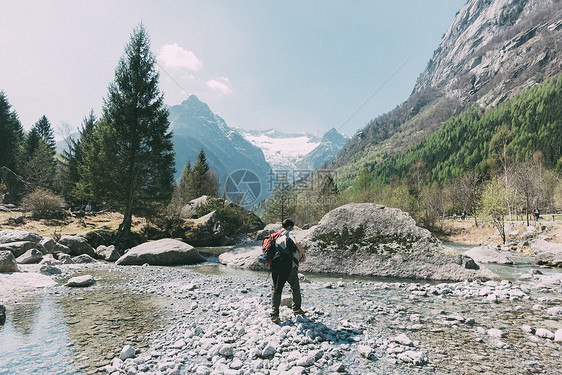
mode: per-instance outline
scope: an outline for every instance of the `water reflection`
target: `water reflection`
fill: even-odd
[[[162,323],[163,302],[154,296],[129,294],[123,287],[133,275],[126,270],[122,272],[113,272],[106,270],[89,271],[98,281],[96,286],[83,289],[61,289],[61,295],[47,294],[28,299],[23,302],[8,307],[7,320],[4,327],[0,329],[0,374],[29,374],[33,373],[50,374],[77,374],[91,371],[110,363],[106,356],[111,353],[118,354],[124,345],[131,344],[136,348],[143,348],[149,344],[143,340],[145,335],[158,329]]]
[[[58,374],[81,373],[80,369],[73,360],[73,353],[68,346],[69,338],[62,309],[51,296],[42,296],[16,305],[8,310],[6,325],[0,332],[0,374],[24,374],[39,373]]]

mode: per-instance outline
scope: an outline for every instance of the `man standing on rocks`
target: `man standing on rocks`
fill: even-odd
[[[305,312],[301,307],[301,299],[300,286],[298,276],[298,266],[299,262],[304,262],[306,258],[304,251],[296,239],[295,235],[292,231],[294,227],[294,222],[290,219],[285,219],[282,224],[283,229],[280,235],[276,241],[277,252],[271,264],[272,278],[272,304],[271,319],[273,323],[279,323],[279,309],[284,285],[287,281],[292,289],[293,311],[294,315],[304,314]]]

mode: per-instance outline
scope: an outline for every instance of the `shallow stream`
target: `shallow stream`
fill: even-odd
[[[72,276],[88,273],[93,275],[97,282],[95,286],[86,289],[52,288],[46,293],[37,294],[7,307],[7,319],[5,325],[0,327],[0,374],[83,374],[92,373],[109,362],[126,343],[142,350],[150,345],[145,336],[161,328],[166,322],[169,301],[160,295],[131,293],[126,287],[130,280],[144,277],[142,269],[110,268],[84,271]],[[242,277],[252,280],[257,278],[264,279],[268,277],[268,273],[233,269],[217,264],[217,256],[229,248],[206,248],[198,250],[208,258],[208,262],[195,266],[176,267],[176,269],[203,274]],[[491,270],[510,281],[535,268],[530,257],[511,257],[516,263],[512,266],[489,266]],[[308,280],[320,282],[352,282],[358,280],[393,282],[405,282],[401,280],[362,278],[337,275],[307,275]],[[393,297],[385,301],[382,296],[374,290],[373,295],[363,296],[364,300],[378,301],[382,305],[388,303],[393,304]],[[342,297],[338,292],[330,295],[336,307]],[[462,309],[468,312],[475,308],[469,300]],[[361,313],[351,308],[347,307],[348,313]],[[509,316],[506,322],[514,320],[515,316]],[[540,270],[546,273],[559,270]],[[496,317],[497,321],[502,321],[502,317]]]

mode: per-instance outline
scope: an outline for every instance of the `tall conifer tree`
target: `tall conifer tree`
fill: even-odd
[[[23,136],[23,129],[21,124],[15,111],[13,111],[4,92],[0,91],[0,151],[0,167],[5,166],[18,173],[18,163],[22,152]]]
[[[125,215],[119,227],[118,240],[126,238],[130,232],[133,214],[148,215],[167,204],[173,192],[174,154],[169,127],[168,112],[163,101],[163,95],[158,87],[159,75],[155,68],[156,59],[150,48],[150,37],[142,24],[135,28],[115,71],[115,80],[109,86],[109,91],[104,103],[102,116],[91,143],[85,150],[85,174],[80,178],[87,190],[93,197],[118,209]]]

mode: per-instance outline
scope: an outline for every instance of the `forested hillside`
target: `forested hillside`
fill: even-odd
[[[429,173],[429,182],[447,183],[468,171],[475,170],[482,175],[489,175],[494,167],[499,154],[504,152],[503,147],[505,141],[505,155],[515,162],[521,162],[532,159],[535,153],[541,152],[544,159],[544,166],[549,169],[562,167],[561,149],[562,145],[562,75],[533,88],[485,112],[477,104],[461,114],[445,122],[438,130],[405,153],[397,154],[374,166],[372,172],[373,178],[379,182],[389,182],[393,175],[403,178],[409,174],[411,165],[421,159]]]

